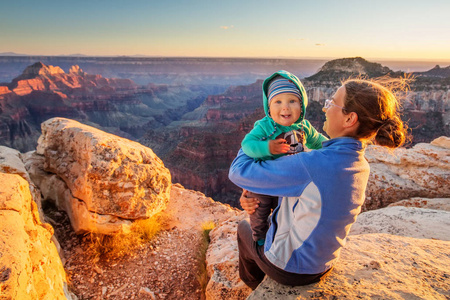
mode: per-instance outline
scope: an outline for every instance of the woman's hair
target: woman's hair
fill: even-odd
[[[398,110],[399,108],[399,103],[393,91],[395,90],[404,91],[407,86],[407,79],[380,78],[375,80],[357,79],[347,79],[342,83],[345,88],[346,96],[344,101],[345,113],[355,112],[358,116],[359,125],[356,134],[355,138],[367,140],[375,140],[376,144],[392,148],[396,148],[404,144],[407,138],[407,127],[400,118]]]

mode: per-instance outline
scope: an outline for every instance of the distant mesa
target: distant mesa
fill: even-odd
[[[73,93],[76,88],[80,94],[84,88],[87,93],[94,92],[98,94],[105,94],[106,91],[110,91],[109,94],[118,89],[134,90],[138,87],[131,79],[104,78],[100,75],[87,75],[78,65],[74,65],[70,68],[69,73],[65,73],[63,69],[58,66],[47,65],[41,62],[37,62],[32,65],[26,67],[22,74],[12,80],[8,87],[12,91],[18,95],[23,96],[29,94],[33,91],[59,91],[67,95]]]
[[[425,77],[443,78],[447,78],[450,77],[450,66],[448,66],[444,68],[442,68],[438,65],[435,66],[435,67],[427,71],[423,72],[416,72],[412,74]]]
[[[2,52],[1,54],[0,52],[0,56],[29,56],[26,54],[24,54],[12,52]]]
[[[70,68],[69,73],[70,74],[74,74],[83,76],[87,74],[81,70],[83,69],[81,69],[78,65],[74,65]]]
[[[34,78],[40,75],[50,75],[63,74],[65,73],[61,68],[57,66],[55,67],[50,65],[46,65],[41,62],[38,62],[26,68],[22,74],[22,75],[15,79],[29,79]]]
[[[335,82],[353,76],[361,75],[369,77],[369,78],[382,76],[390,74],[394,76],[395,72],[389,68],[378,63],[373,63],[368,61],[361,57],[355,57],[351,58],[345,58],[333,60],[328,62],[315,74],[305,79],[312,81],[333,81]]]

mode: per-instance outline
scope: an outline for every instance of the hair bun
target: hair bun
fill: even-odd
[[[400,146],[404,143],[406,139],[404,126],[402,120],[397,116],[393,117],[385,120],[378,130],[376,134],[375,139],[376,143],[382,146],[386,146],[391,148],[395,148]]]

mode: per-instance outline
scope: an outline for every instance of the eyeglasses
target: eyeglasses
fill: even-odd
[[[332,101],[334,100],[331,99],[326,99],[324,104],[324,108],[327,109],[331,107],[331,106],[335,106],[340,108],[344,110],[346,110],[346,108],[344,107],[342,107],[333,103]]]

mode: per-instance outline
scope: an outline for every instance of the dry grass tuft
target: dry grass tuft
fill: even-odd
[[[117,258],[128,255],[145,243],[151,240],[161,229],[161,215],[156,215],[148,219],[136,220],[133,224],[129,233],[120,233],[113,235],[104,235],[91,233],[86,236],[87,244],[87,253],[92,257],[94,261],[98,261],[100,257],[111,258]]]
[[[197,279],[201,287],[203,293],[205,293],[207,284],[209,280],[207,273],[206,266],[206,252],[210,243],[210,239],[209,235],[210,231],[216,227],[215,223],[211,221],[205,222],[201,225],[202,237],[197,256],[198,262],[198,270]]]

